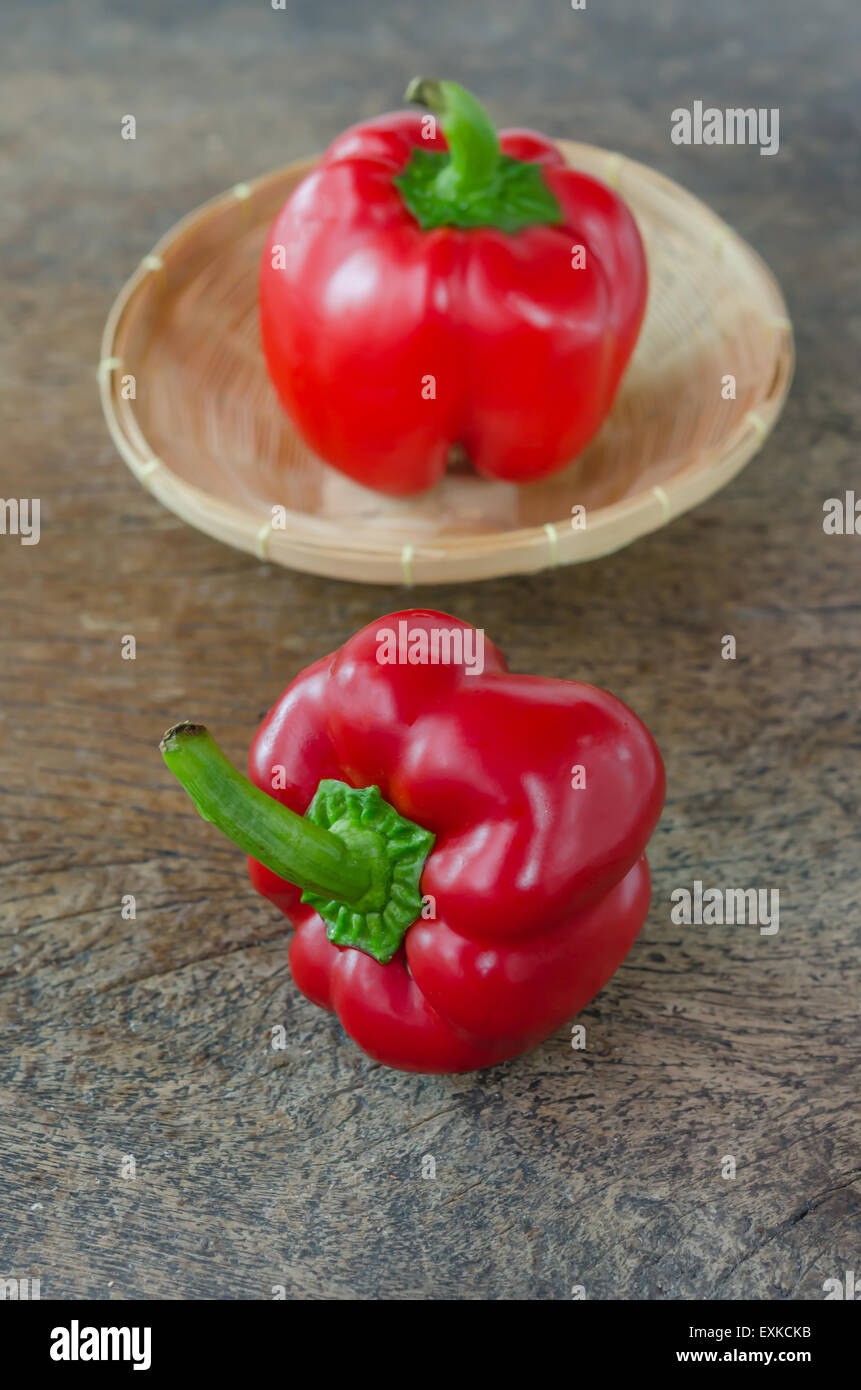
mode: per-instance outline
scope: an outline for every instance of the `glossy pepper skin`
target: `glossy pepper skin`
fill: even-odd
[[[501,131],[496,149],[506,168],[541,180],[531,191],[546,205],[530,225],[529,203],[517,206],[517,230],[508,230],[511,211],[492,164],[494,132],[475,101],[454,84],[417,82],[412,86],[443,114],[433,129],[419,112],[400,111],[355,126],[337,138],[277,215],[262,257],[259,289],[262,342],[270,376],[285,410],[316,454],[365,486],[398,496],[420,492],[440,481],[455,445],[486,476],[518,483],[534,482],[564,467],[581,452],[605,419],[639,333],[647,297],[646,259],[636,224],[624,202],[605,185],[568,167],[554,143],[527,129]],[[461,184],[493,223],[421,226],[399,183],[411,161],[445,156],[451,145],[462,157]],[[483,214],[465,201],[467,220]],[[453,197],[451,218],[462,216]]]
[[[650,880],[644,851],[664,803],[662,760],[648,731],[630,710],[610,694],[584,684],[509,673],[502,653],[485,640],[483,673],[468,675],[466,665],[380,664],[378,634],[408,623],[407,632],[470,628],[445,614],[416,610],[379,619],[297,677],[269,713],[253,742],[249,762],[251,781],[301,815],[323,779],[334,778],[359,788],[375,784],[402,815],[432,831],[436,839],[421,874],[421,894],[434,899],[435,919],[417,918],[388,965],[359,950],[331,943],[324,922],[295,887],[252,859],[249,873],[256,888],[287,914],[294,928],[289,957],[294,982],[311,1001],[337,1014],[346,1031],[369,1056],[392,1068],[425,1073],[471,1071],[517,1055],[547,1038],[594,997],[625,958],[649,910]],[[272,791],[274,767],[284,787]]]

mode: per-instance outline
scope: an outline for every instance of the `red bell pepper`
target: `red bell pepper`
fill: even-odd
[[[651,735],[631,711],[610,694],[584,684],[510,673],[499,650],[466,624],[442,614],[418,610],[379,619],[297,677],[265,719],[250,749],[251,783],[231,766],[202,726],[179,724],[161,742],[165,759],[202,812],[249,853],[253,885],[288,916],[294,929],[289,956],[294,982],[311,1001],[337,1013],[345,1029],[367,1054],[390,1067],[417,1072],[458,1072],[488,1066],[535,1046],[591,1001],[624,959],[649,910],[650,880],[644,850],[664,804],[664,768]]]
[[[335,140],[312,172],[288,198],[271,228],[260,267],[260,310],[263,350],[277,396],[317,455],[367,486],[398,496],[423,491],[439,481],[453,452],[466,454],[481,474],[520,483],[535,481],[565,466],[585,447],[606,417],[641,327],[647,295],[646,259],[636,224],[625,204],[607,186],[569,167],[553,142],[525,129],[497,132],[477,100],[455,83],[415,79],[406,96],[432,108],[434,117],[400,111],[355,126]]]

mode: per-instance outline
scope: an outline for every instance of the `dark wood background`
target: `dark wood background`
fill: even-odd
[[[852,226],[859,25],[850,1],[589,3],[484,0],[290,0],[286,14],[255,0],[7,2],[2,9],[4,331],[1,352],[3,495],[42,499],[39,546],[2,535],[2,876],[0,880],[0,1277],[41,1276],[43,1297],[267,1298],[281,1284],[289,1297],[564,1298],[580,1283],[589,1298],[823,1298],[822,1281],[859,1267],[858,1025],[860,537],[823,535],[822,502],[858,484],[858,228]],[[797,329],[798,371],[787,411],[765,449],[726,491],[675,524],[600,563],[530,578],[418,591],[417,600],[482,625],[519,670],[586,679],[618,692],[652,727],[668,763],[669,801],[653,846],[653,910],[631,957],[584,1016],[589,1050],[573,1052],[566,1029],[532,1054],[480,1075],[432,1079],[391,1073],[366,1061],[330,1017],[299,997],[289,980],[284,921],[249,889],[241,856],[196,817],[160,762],[156,743],[178,717],[204,718],[238,761],[264,711],[297,671],[375,616],[410,602],[405,592],[292,575],[223,548],[159,509],[117,458],[101,419],[94,376],[102,325],[115,291],[176,218],[222,188],[325,145],[347,123],[395,106],[415,71],[454,76],[479,90],[497,118],[604,145],[651,163],[707,200],[757,248],[781,279]],[[749,148],[678,148],[669,143],[670,111],[693,102],[781,108],[781,150],[770,159]],[[779,888],[780,931],[671,925],[669,893],[698,879],[717,886]],[[136,142],[119,138],[125,113],[137,116]],[[720,659],[725,633],[737,637],[737,661]],[[286,1027],[287,1049],[271,1050],[270,1028]],[[136,661],[120,659],[124,635],[136,636]],[[136,896],[136,921],[121,917],[123,895]],[[421,1179],[422,1156],[436,1158],[436,1179]],[[724,1154],[737,1160],[735,1180],[721,1178]]]

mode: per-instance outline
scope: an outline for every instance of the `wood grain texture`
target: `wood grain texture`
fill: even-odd
[[[0,940],[0,1277],[41,1276],[43,1297],[268,1298],[277,1284],[291,1297],[566,1298],[577,1283],[593,1298],[821,1298],[823,1280],[860,1267],[858,1178],[859,688],[861,537],[823,535],[822,502],[858,484],[858,279],[851,219],[857,21],[847,0],[761,6],[627,1],[574,14],[566,5],[297,0],[280,14],[265,3],[9,3],[3,7],[0,238],[9,329],[0,345],[4,496],[42,499],[41,543],[0,535],[2,654]],[[324,145],[346,123],[396,105],[404,79],[421,70],[456,76],[485,95],[494,115],[622,150],[689,186],[752,242],[781,279],[797,329],[798,371],[787,411],[761,456],[723,493],[669,527],[601,563],[529,578],[421,591],[421,601],[483,626],[518,670],[589,679],[623,696],[651,726],[667,760],[670,796],[653,848],[653,911],[627,963],[584,1015],[588,1050],[574,1053],[566,1030],[525,1058],[476,1076],[421,1079],[374,1067],[290,985],[283,918],[250,891],[241,857],[191,813],[155,751],[162,729],[181,717],[204,717],[231,756],[241,760],[261,715],[299,668],[408,595],[279,571],[218,546],[158,508],[118,460],[100,418],[94,373],[102,322],[117,287],[170,223],[217,190]],[[670,111],[693,101],[781,109],[781,153],[671,145]],[[717,886],[780,889],[780,931],[672,925],[669,893],[698,879]],[[124,114],[137,116],[137,141],[119,138]],[[725,633],[737,637],[737,661],[720,659]],[[122,895],[136,896],[137,920],[122,920]],[[136,636],[136,661],[120,658],[123,635]],[[285,1025],[287,1048],[272,1051],[270,1028]],[[721,1178],[723,1155],[737,1158],[736,1179]],[[422,1156],[436,1158],[436,1179],[421,1179]],[[136,1178],[121,1177],[124,1155],[135,1156]]]

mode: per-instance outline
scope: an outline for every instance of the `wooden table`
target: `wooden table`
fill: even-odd
[[[518,0],[436,4],[333,0],[275,11],[265,4],[35,7],[13,0],[4,7],[4,189],[0,217],[9,324],[0,352],[5,497],[42,499],[39,545],[0,535],[3,590],[0,1108],[0,1277],[41,1276],[42,1297],[270,1298],[279,1284],[289,1297],[568,1298],[579,1283],[590,1299],[823,1298],[822,1282],[858,1267],[858,683],[861,538],[823,534],[823,502],[858,484],[858,298],[851,213],[853,109],[850,4],[785,0],[779,26],[766,6],[623,2],[580,12]],[[290,983],[283,918],[250,891],[241,856],[195,816],[156,753],[160,732],[179,717],[204,717],[238,761],[265,709],[300,668],[408,595],[279,571],[217,545],[158,508],[118,460],[101,420],[94,376],[101,325],[120,282],[175,218],[224,187],[323,145],[349,121],[392,107],[414,70],[454,75],[483,93],[495,115],[624,151],[691,187],[754,244],[780,277],[797,327],[797,383],[780,426],[748,470],[709,504],[606,561],[530,578],[421,591],[420,600],[483,626],[519,670],[584,678],[620,693],[652,727],[668,762],[669,801],[653,846],[653,911],[627,963],[584,1015],[588,1049],[574,1052],[567,1029],[531,1054],[483,1074],[441,1079],[395,1074],[369,1063]],[[781,152],[670,144],[670,112],[693,101],[781,109]],[[669,894],[700,879],[706,886],[780,889],[780,930],[672,924]],[[136,141],[120,138],[125,114],[136,115]],[[737,660],[721,659],[723,635],[736,637]],[[286,1028],[286,1049],[271,1048],[273,1026]],[[423,1156],[436,1158],[436,1179],[422,1178]]]

